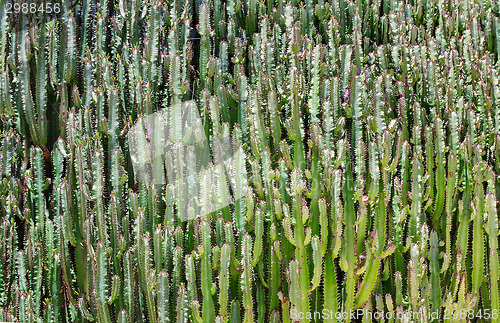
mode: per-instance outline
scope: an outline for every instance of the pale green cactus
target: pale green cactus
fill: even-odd
[[[355,299],[355,286],[356,282],[354,276],[355,272],[356,258],[354,247],[355,247],[355,233],[354,229],[355,223],[354,196],[354,183],[351,168],[351,161],[347,154],[344,160],[345,171],[344,175],[345,177],[343,187],[344,199],[344,212],[345,236],[344,245],[345,243],[345,253],[347,269],[346,270],[346,285],[345,289],[346,295],[345,308],[347,312],[353,311]],[[346,320],[350,323],[350,317]]]
[[[488,218],[487,222],[488,228],[487,232],[488,232],[489,239],[490,261],[489,265],[491,285],[490,297],[491,303],[491,308],[494,309],[499,308],[500,304],[499,295],[498,285],[499,273],[498,266],[499,262],[498,255],[498,239],[497,241],[498,233],[498,223],[496,205],[496,200],[494,194],[491,192],[489,192],[486,197],[485,206],[485,210],[487,214]],[[498,318],[492,318],[492,322],[498,322]]]
[[[243,256],[242,263],[241,287],[242,297],[242,304],[244,311],[244,322],[253,322],[254,313],[253,312],[253,303],[251,283],[253,280],[253,269],[251,263],[252,251],[252,243],[251,238],[247,233],[243,237],[242,246],[242,250],[241,252]]]
[[[109,315],[108,302],[108,287],[109,285],[107,275],[107,260],[105,247],[105,243],[98,243],[97,250],[97,260],[95,277],[97,277],[95,285],[97,290],[96,290],[98,314],[101,322],[112,322]]]

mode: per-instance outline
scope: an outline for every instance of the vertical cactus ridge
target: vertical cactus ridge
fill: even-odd
[[[354,194],[354,185],[353,176],[351,168],[351,160],[346,153],[344,161],[345,171],[344,176],[343,189],[344,211],[344,219],[345,229],[344,236],[345,234],[344,243],[347,247],[342,249],[345,254],[346,264],[346,274],[345,291],[346,295],[345,306],[346,311],[349,312],[353,310],[355,293],[355,268],[356,264],[355,237],[355,223]],[[347,320],[349,323],[351,319],[350,315]]]
[[[493,193],[489,192],[485,200],[488,219],[487,222],[488,226],[489,244],[489,256],[490,261],[489,265],[491,284],[491,294],[490,298],[491,302],[491,307],[496,309],[499,305],[499,298],[498,281],[499,277],[498,266],[499,262],[498,255],[498,219],[496,207],[496,199]],[[492,322],[497,322],[500,320],[497,318],[492,318]]]

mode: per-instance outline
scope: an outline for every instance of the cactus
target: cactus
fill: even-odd
[[[7,12],[9,1],[0,3],[0,255],[0,321],[236,322],[339,321],[334,317],[312,317],[316,313],[364,310],[405,314],[426,312],[428,321],[444,321],[443,310],[459,311],[498,310],[498,213],[500,157],[500,121],[498,70],[500,27],[497,2],[469,0],[457,7],[439,0],[436,7],[431,2],[303,1],[165,1],[62,1],[59,13],[16,15]],[[229,148],[237,148],[234,158],[215,170],[215,178],[190,176],[173,180],[164,174],[175,164],[178,175],[201,172],[210,160],[201,160],[195,152],[203,135],[217,163]],[[182,129],[194,111],[200,115],[200,130]],[[191,204],[178,200],[182,193],[199,190]],[[136,127],[144,126],[135,142],[129,135]],[[175,146],[165,137],[182,138]],[[358,317],[354,321],[371,322],[371,317]],[[137,171],[137,162],[150,166]],[[161,114],[153,123],[143,122]]]
[[[490,261],[489,267],[490,271],[491,287],[491,308],[494,309],[498,308],[500,306],[499,301],[498,278],[499,278],[498,269],[498,262],[499,264],[497,249],[498,251],[498,243],[497,239],[498,233],[498,229],[497,214],[495,198],[493,193],[489,192],[486,197],[485,206],[488,218],[487,222],[488,226],[489,245]],[[498,322],[498,318],[493,318],[491,322]]]
[[[241,287],[242,297],[242,303],[244,310],[244,322],[253,322],[253,304],[251,284],[253,276],[253,272],[251,264],[252,244],[251,237],[246,233],[243,238],[242,244],[242,248],[241,252],[243,256],[242,263]]]
[[[215,319],[214,306],[212,297],[211,293],[212,277],[211,263],[210,259],[211,255],[209,224],[206,220],[202,220],[200,224],[201,246],[201,250],[200,254],[202,257],[201,271],[202,279],[202,288],[203,302],[202,317],[204,321],[212,321]]]
[[[347,312],[351,312],[354,308],[355,294],[355,277],[354,277],[356,261],[354,248],[355,244],[355,231],[354,224],[355,220],[354,199],[354,185],[350,159],[346,156],[344,161],[345,169],[345,178],[343,187],[344,211],[345,236],[345,242],[346,248],[344,249],[346,260],[346,295],[345,308]],[[350,316],[346,321],[350,322]]]

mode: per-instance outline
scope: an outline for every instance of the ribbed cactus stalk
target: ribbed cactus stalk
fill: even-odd
[[[170,322],[170,316],[169,303],[170,305],[169,295],[168,274],[162,270],[158,275],[158,283],[157,287],[158,295],[158,322]]]
[[[220,308],[219,315],[223,318],[228,318],[228,292],[230,280],[229,274],[230,254],[230,247],[228,244],[224,244],[221,249],[220,260],[221,266],[220,264],[219,285],[220,292],[219,297],[219,304]]]
[[[430,276],[431,290],[430,294],[432,306],[430,309],[433,312],[439,311],[441,304],[441,290],[440,279],[439,256],[439,243],[437,233],[433,231],[430,238],[429,264]]]
[[[355,244],[355,227],[354,225],[355,221],[354,198],[354,183],[351,168],[351,162],[347,156],[344,160],[344,164],[345,168],[344,175],[343,191],[344,209],[345,238],[344,243],[346,247],[345,249],[346,265],[347,265],[346,274],[345,293],[346,291],[345,310],[348,312],[352,311],[354,307],[355,295],[355,283],[356,283],[354,275],[355,273],[356,257],[354,248]],[[350,315],[346,322],[351,322]]]
[[[112,322],[109,315],[108,302],[108,284],[109,286],[107,275],[107,260],[105,247],[105,243],[98,243],[96,253],[97,258],[97,262],[96,266],[97,270],[95,274],[96,280],[96,284],[95,282],[96,290],[98,315],[101,322]]]
[[[378,249],[378,245],[377,236],[375,232],[372,236],[373,240],[367,251],[366,267],[364,270],[364,275],[361,284],[358,289],[354,303],[355,308],[363,307],[367,301],[368,301],[375,284],[378,278],[379,272],[380,271],[381,253]]]
[[[498,223],[496,205],[496,200],[494,195],[491,191],[486,195],[485,207],[488,218],[487,223],[488,227],[489,245],[489,255],[490,261],[489,265],[491,285],[490,297],[491,303],[491,309],[497,309],[500,305],[498,285],[499,273],[498,266],[499,262],[498,255]],[[497,318],[492,318],[492,322],[497,322],[500,320]]]
[[[210,240],[211,240],[209,223],[205,220],[202,220],[199,227],[201,239],[201,245],[200,254],[202,258],[201,262],[202,292],[203,298],[202,317],[204,321],[211,321],[215,320],[214,306],[211,292],[212,284],[211,252]]]
[[[243,322],[254,322],[253,303],[251,283],[253,280],[253,269],[251,264],[252,254],[252,243],[251,238],[247,233],[243,237],[241,254],[243,255],[242,264],[242,272],[240,285],[242,294],[242,304],[244,312],[243,317]]]
[[[473,235],[472,242],[473,246],[472,251],[472,262],[474,266],[472,272],[472,292],[477,294],[484,278],[485,260],[485,243],[483,229],[484,215],[486,210],[485,207],[485,200],[484,191],[482,185],[482,181],[477,178],[474,190],[474,205],[472,213],[473,221]]]
[[[32,164],[36,166],[33,178],[34,183],[32,184],[35,192],[34,196],[35,208],[36,208],[33,213],[35,213],[34,222],[38,224],[40,232],[43,233],[44,231],[47,213],[46,201],[44,197],[44,188],[46,181],[45,177],[43,174],[44,167],[43,154],[42,149],[38,148],[34,148],[31,152],[31,160]]]

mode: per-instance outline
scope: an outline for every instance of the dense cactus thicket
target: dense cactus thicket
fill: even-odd
[[[292,322],[296,321],[465,322],[500,322],[498,223],[500,192],[500,3],[494,0],[356,0],[290,0],[238,0],[154,1],[62,0],[60,15],[52,17],[15,17],[6,11],[7,0],[0,0],[0,321],[27,322]],[[195,102],[209,143],[225,138],[241,145],[246,155],[240,170],[249,174],[243,197],[215,212],[184,221],[179,215],[181,205],[174,197],[177,183],[156,184],[137,181],[127,135],[138,119],[189,101]],[[365,316],[348,315],[363,308]],[[178,127],[174,119],[168,126]]]

